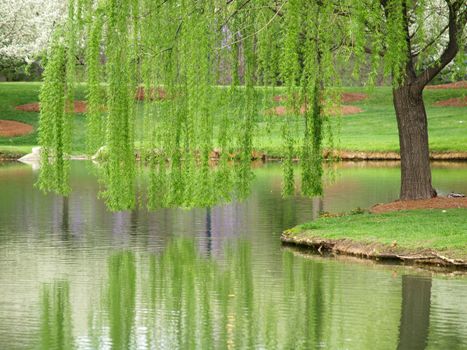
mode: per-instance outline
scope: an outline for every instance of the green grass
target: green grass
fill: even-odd
[[[344,116],[340,118],[332,118],[334,129],[340,129],[339,137],[340,141],[339,145],[341,149],[352,151],[399,151],[399,147],[396,118],[392,101],[391,87],[378,87],[370,90],[363,88],[344,88],[343,91],[350,92],[363,92],[368,94],[369,98],[365,100],[351,103],[362,108],[364,112],[359,114]],[[467,108],[456,108],[438,107],[432,106],[436,101],[465,96],[467,89],[460,89],[456,90],[425,90],[424,99],[428,117],[430,151],[467,151]],[[272,130],[273,137],[269,138],[265,136],[256,144],[256,148],[273,155],[277,152],[281,153],[281,143],[279,123],[275,122]],[[297,119],[296,135],[300,135],[302,128],[302,119]]]
[[[0,119],[14,120],[29,124],[34,127],[34,132],[23,136],[15,137],[0,137],[0,155],[17,155],[26,154],[30,152],[32,147],[37,145],[37,132],[39,113],[19,111],[15,109],[16,106],[33,102],[38,102],[41,83],[22,82],[20,83],[0,83]],[[84,150],[84,132],[85,118],[83,115],[77,114],[74,121],[74,126],[76,131],[74,134],[74,144],[75,152],[79,153]],[[77,92],[77,98],[83,98],[84,94],[84,90],[81,86]]]
[[[434,210],[418,210],[394,212],[379,214],[359,214],[334,217],[322,217],[314,221],[300,225],[290,230],[290,234],[296,236],[317,237],[327,239],[349,239],[363,243],[372,243],[391,244],[396,240],[398,248],[411,250],[426,249],[434,249],[440,252],[445,252],[450,256],[467,260],[467,209],[451,209],[443,210],[438,209]]]
[[[15,120],[33,125],[34,129],[37,130],[38,118],[38,113],[28,113],[15,110],[16,105],[24,104],[30,102],[37,101],[40,84],[36,83],[0,83],[0,119]],[[37,145],[37,132],[32,133],[24,136],[11,138],[0,137],[0,154],[20,154],[29,152],[32,146]]]
[[[392,103],[391,87],[378,87],[370,90],[362,88],[346,88],[342,90],[349,92],[364,92],[369,94],[369,98],[363,101],[351,103],[362,108],[364,112],[360,114],[347,116],[340,118],[332,117],[332,122],[335,129],[340,129],[339,136],[341,149],[353,151],[399,151],[396,121]],[[467,151],[467,108],[457,108],[433,107],[434,102],[454,97],[460,97],[466,94],[466,89],[456,90],[426,90],[424,96],[428,114],[430,143],[431,151]],[[31,124],[37,130],[38,118],[38,113],[16,111],[14,106],[37,101],[41,83],[0,83],[0,119],[11,119]],[[258,89],[259,93],[258,106],[259,113],[256,119],[257,131],[260,135],[254,139],[254,148],[271,156],[280,156],[284,154],[281,135],[281,128],[284,122],[284,117],[268,117],[262,111],[265,107],[260,103],[265,89]],[[10,153],[19,154],[29,152],[30,148],[37,144],[37,131],[25,136],[10,138],[0,137],[0,153]],[[77,114],[74,120],[74,153],[83,153],[85,148],[85,117]],[[297,116],[293,121],[298,139],[301,135],[303,126],[303,118]],[[77,92],[77,98],[82,99],[85,93],[82,85]],[[281,94],[281,89],[277,88],[277,94]],[[269,107],[279,104],[271,102]]]
[[[354,103],[365,111],[360,114],[342,117],[341,145],[343,149],[369,151],[399,151],[396,119],[392,99],[392,95],[390,87],[381,87],[369,92],[369,99]],[[437,107],[432,105],[437,101],[464,96],[467,90],[425,90],[424,99],[428,117],[429,137],[431,151],[467,151],[467,108],[458,108]]]

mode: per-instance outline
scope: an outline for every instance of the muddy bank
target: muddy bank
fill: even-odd
[[[22,157],[26,155],[26,153],[24,153],[4,152],[0,151],[0,161],[16,161]]]
[[[342,160],[400,160],[400,154],[397,152],[388,152],[366,151],[339,151],[335,154]],[[453,151],[451,152],[430,152],[430,160],[467,160],[467,152],[461,152]],[[329,153],[325,153],[325,157],[329,157]]]
[[[349,151],[344,150],[340,151],[336,151],[332,153],[328,151],[324,151],[323,156],[326,159],[330,159],[331,157],[336,158],[342,161],[400,161],[400,154],[396,152],[362,151]],[[452,152],[430,152],[430,159],[434,161],[467,161],[467,152],[450,151]],[[267,160],[280,160],[284,157],[278,155],[272,156],[264,153],[264,158]],[[299,160],[297,157],[295,161]]]
[[[382,262],[394,262],[412,265],[421,265],[453,268],[467,270],[467,260],[456,259],[450,258],[447,254],[428,249],[418,250],[411,250],[398,247],[397,244],[391,245],[387,245],[379,243],[370,243],[358,242],[348,239],[326,239],[318,237],[310,237],[285,231],[281,237],[282,243],[299,247],[308,248],[319,254],[347,255],[365,259],[370,259]]]
[[[399,153],[395,152],[358,151],[339,151],[331,154],[329,151],[325,151],[323,155],[325,159],[330,159],[331,155],[341,161],[399,161],[400,157]],[[430,159],[434,161],[467,161],[467,152],[434,152],[430,153]],[[271,155],[260,151],[254,150],[252,153],[251,160],[274,161],[279,161],[283,159],[283,155]],[[5,154],[0,153],[0,159],[16,160],[25,155],[23,154]],[[215,148],[210,154],[211,160],[219,160],[220,152]],[[237,154],[231,154],[230,158],[235,158]],[[295,158],[294,161],[299,161],[299,158]]]

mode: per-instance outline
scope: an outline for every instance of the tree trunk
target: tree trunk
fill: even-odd
[[[407,275],[402,276],[402,306],[399,333],[399,337],[398,350],[424,350],[427,346],[427,342],[429,334],[431,301],[431,292],[432,282],[431,278],[424,278]]]
[[[397,119],[399,135],[401,162],[401,181],[400,200],[426,199],[435,197],[436,193],[432,187],[428,140],[427,119],[425,108],[422,96],[423,87],[411,85],[403,85],[393,90],[393,98]]]

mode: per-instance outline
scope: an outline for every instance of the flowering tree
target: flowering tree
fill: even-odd
[[[28,63],[32,62],[36,56],[47,47],[53,30],[57,23],[62,21],[63,16],[66,5],[66,1],[56,0],[2,0],[0,3],[0,60],[21,61]]]

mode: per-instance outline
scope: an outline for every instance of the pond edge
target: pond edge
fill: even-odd
[[[341,150],[333,153],[332,158],[343,161],[400,161],[400,155],[398,152],[376,151],[351,151]],[[435,151],[430,153],[430,160],[437,161],[467,161],[467,151]],[[282,160],[284,157],[280,155],[269,155],[260,151],[252,151],[252,160],[256,160],[260,159],[265,161],[272,160]],[[24,152],[17,152],[13,151],[7,152],[0,150],[0,160],[17,160],[26,155],[28,155]],[[69,158],[81,160],[93,158],[86,155],[73,155]],[[327,159],[331,158],[331,152],[323,152],[323,157]],[[211,156],[212,159],[217,159],[215,151]],[[294,160],[299,160],[298,158]]]
[[[349,239],[329,239],[318,237],[307,237],[299,235],[294,235],[289,231],[284,231],[280,238],[283,245],[290,245],[310,249],[316,253],[321,255],[328,254],[353,256],[363,259],[367,259],[382,262],[393,262],[411,265],[415,265],[443,267],[463,270],[467,270],[467,260],[455,259],[443,255],[435,250],[430,249],[416,250],[405,249],[375,242],[360,242]]]

